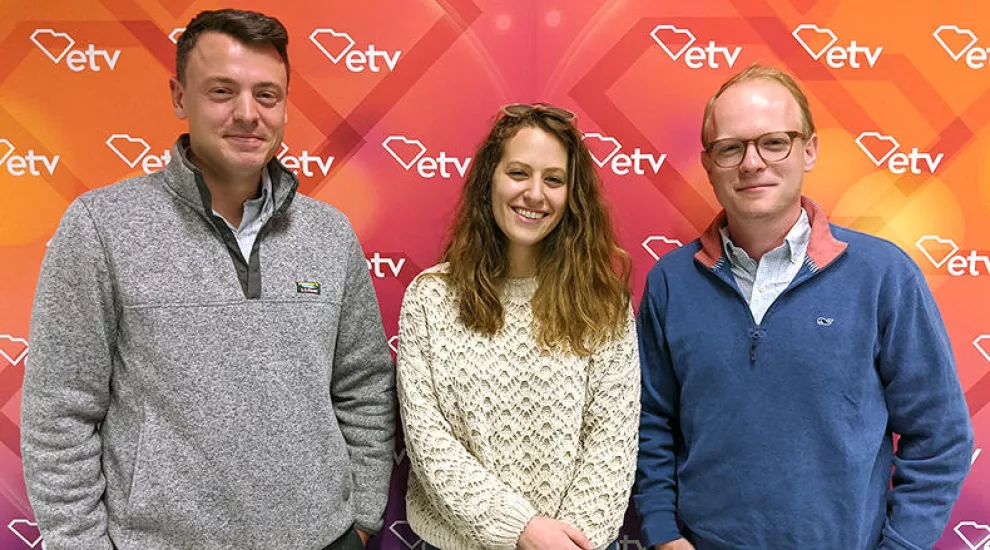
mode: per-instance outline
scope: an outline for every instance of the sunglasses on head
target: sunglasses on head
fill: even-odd
[[[515,118],[524,117],[534,112],[539,113],[544,113],[563,122],[568,123],[572,122],[577,118],[576,114],[566,109],[561,108],[541,103],[529,104],[515,103],[502,106],[501,111],[504,115]]]

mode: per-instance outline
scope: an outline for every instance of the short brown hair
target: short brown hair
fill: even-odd
[[[189,54],[195,46],[199,36],[206,32],[217,32],[228,35],[243,43],[253,45],[271,45],[278,53],[285,65],[287,78],[289,73],[289,61],[287,52],[288,34],[285,28],[276,18],[252,11],[233,9],[202,11],[191,20],[177,41],[176,60],[176,75],[180,83],[184,83],[184,74]]]
[[[703,147],[707,150],[710,144],[711,133],[713,129],[713,110],[715,101],[728,89],[734,85],[753,80],[768,80],[781,85],[790,93],[797,103],[802,119],[802,132],[806,138],[814,134],[816,130],[807,98],[795,80],[787,73],[779,69],[765,66],[754,63],[722,84],[718,91],[711,97],[706,106],[703,118],[701,137]]]

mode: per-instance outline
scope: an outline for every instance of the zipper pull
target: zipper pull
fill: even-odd
[[[760,335],[760,331],[757,327],[753,332],[753,337],[751,343],[750,355],[750,359],[751,367],[755,367],[755,364],[757,347]]]

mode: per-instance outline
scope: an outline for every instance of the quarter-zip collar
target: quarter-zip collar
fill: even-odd
[[[828,265],[844,252],[848,244],[835,238],[832,233],[828,220],[823,210],[815,203],[806,197],[801,196],[801,206],[807,213],[811,227],[811,234],[806,253],[806,265],[812,271],[820,270]],[[720,230],[727,222],[727,214],[723,209],[700,237],[701,249],[694,255],[697,261],[708,268],[714,270],[718,268],[719,264],[727,261],[724,257],[725,252],[722,242]]]

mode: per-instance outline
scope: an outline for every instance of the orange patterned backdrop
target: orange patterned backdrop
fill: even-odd
[[[725,78],[754,61],[779,66],[793,72],[808,92],[821,139],[819,163],[804,188],[838,223],[887,238],[906,250],[922,267],[945,317],[978,438],[973,469],[939,547],[943,550],[990,550],[990,467],[979,449],[990,440],[990,151],[990,5],[971,1],[815,0],[400,0],[331,1],[93,0],[5,0],[0,9],[0,549],[41,548],[40,539],[25,492],[19,447],[20,395],[33,290],[46,245],[71,199],[88,190],[161,167],[182,124],[172,116],[167,84],[174,67],[174,38],[193,15],[206,8],[245,7],[278,16],[289,30],[292,67],[289,122],[280,160],[300,174],[302,192],[339,207],[350,217],[364,245],[389,334],[394,335],[403,288],[419,270],[434,263],[470,158],[501,104],[547,100],[575,111],[604,179],[622,241],[634,258],[637,303],[646,272],[659,255],[695,237],[719,209],[698,160],[701,112],[708,97]],[[383,547],[414,550],[422,544],[403,521],[404,453],[399,449]],[[639,546],[632,529],[620,540],[624,550]]]

